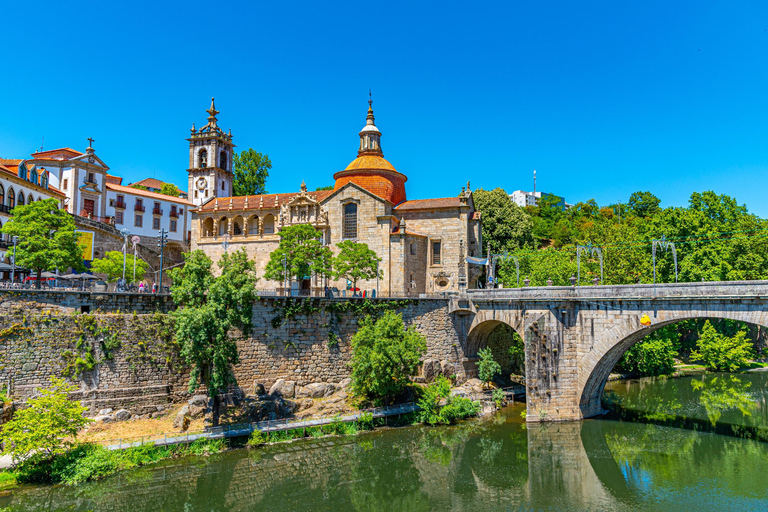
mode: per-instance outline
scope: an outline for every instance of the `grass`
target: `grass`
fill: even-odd
[[[296,439],[311,438],[317,438],[326,436],[337,435],[345,436],[350,435],[355,435],[359,432],[373,430],[377,424],[380,425],[384,423],[382,419],[374,419],[371,413],[364,413],[358,421],[343,423],[338,416],[332,423],[325,425],[270,432],[263,432],[259,430],[255,430],[249,438],[247,446],[254,447],[270,443],[275,443],[291,441]]]
[[[47,459],[31,458],[19,465],[11,471],[0,472],[0,489],[3,484],[9,486],[19,483],[54,484],[63,483],[71,485],[93,480],[98,480],[122,471],[152,464],[163,460],[192,455],[201,455],[206,456],[223,451],[227,446],[223,440],[206,440],[197,440],[189,445],[156,446],[149,444],[124,450],[108,450],[104,447],[88,443],[81,443],[68,452]]]

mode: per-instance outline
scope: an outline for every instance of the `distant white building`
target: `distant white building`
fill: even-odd
[[[565,199],[561,196],[556,195],[544,192],[528,192],[521,190],[517,190],[508,196],[514,203],[521,207],[532,206],[536,206],[542,198],[542,197],[554,200],[555,204],[562,206],[563,209],[569,209],[572,205],[565,202]]]

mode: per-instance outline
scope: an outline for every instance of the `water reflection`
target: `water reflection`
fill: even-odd
[[[249,451],[239,450],[208,458],[190,458],[126,473],[101,482],[74,487],[30,487],[0,499],[0,505],[15,510],[170,510],[199,511],[222,510],[466,510],[477,512],[488,510],[642,510],[731,508],[741,510],[768,507],[768,493],[762,477],[768,452],[764,443],[654,425],[598,420],[581,422],[524,425],[518,407],[509,408],[492,421],[473,421],[454,427],[414,427],[381,431],[353,438],[317,439]]]
[[[725,411],[739,410],[743,416],[751,416],[757,405],[748,389],[752,386],[752,382],[746,382],[734,375],[727,374],[691,381],[692,388],[700,394],[699,401],[704,407],[712,426],[716,425]]]

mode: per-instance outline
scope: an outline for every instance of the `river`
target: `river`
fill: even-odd
[[[490,419],[469,421],[455,427],[412,427],[382,430],[353,437],[308,440],[251,450],[234,450],[207,458],[190,457],[124,473],[102,481],[76,486],[23,487],[0,499],[0,507],[16,510],[134,511],[297,510],[415,511],[582,510],[619,511],[642,510],[767,510],[768,502],[768,444],[747,438],[766,428],[766,388],[768,373],[733,375],[726,374],[669,379],[644,379],[609,383],[607,395],[617,411],[608,416],[624,420],[599,419],[559,424],[524,425],[522,405],[509,406]],[[728,433],[724,435],[702,431],[705,424]],[[682,425],[698,429],[672,427],[682,417]]]

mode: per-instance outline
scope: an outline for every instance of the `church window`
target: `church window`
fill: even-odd
[[[207,218],[203,223],[203,236],[207,236],[208,237],[213,236],[213,230],[214,226],[213,219],[209,218]]]
[[[432,241],[432,264],[437,265],[441,264],[441,241]]]
[[[343,227],[343,239],[356,239],[358,235],[357,234],[357,204],[353,203],[344,204]]]
[[[415,249],[415,245],[412,241],[410,244],[410,253],[411,255],[415,255],[416,253]]]
[[[90,183],[96,183],[95,178],[95,176],[93,172],[89,172],[87,176],[87,182]]]
[[[227,170],[227,156],[226,152],[221,152],[220,157],[220,163],[219,167],[222,169]]]
[[[5,201],[5,191],[3,186],[1,184],[0,187],[0,205],[3,205]]]
[[[219,229],[218,233],[220,237],[221,236],[227,234],[228,222],[227,218],[222,218],[219,223]]]
[[[15,205],[15,192],[12,187],[8,190],[7,205],[9,208],[13,208]]]
[[[258,234],[259,232],[259,220],[258,216],[252,216],[248,221],[248,234]]]
[[[34,199],[32,195],[30,193],[27,198],[27,204],[30,204],[34,202]]]
[[[199,153],[199,168],[203,168],[207,167],[207,150],[205,149],[201,149]]]
[[[18,195],[17,206],[24,206],[25,204],[25,199],[22,191],[20,191]]]
[[[233,234],[236,235],[242,235],[242,230],[240,226],[239,222],[235,221],[235,222],[233,225]]]
[[[37,184],[38,176],[37,172],[34,168],[30,173],[30,181],[36,184]]]
[[[47,172],[43,172],[40,177],[40,186],[47,189],[48,187],[48,176]]]

